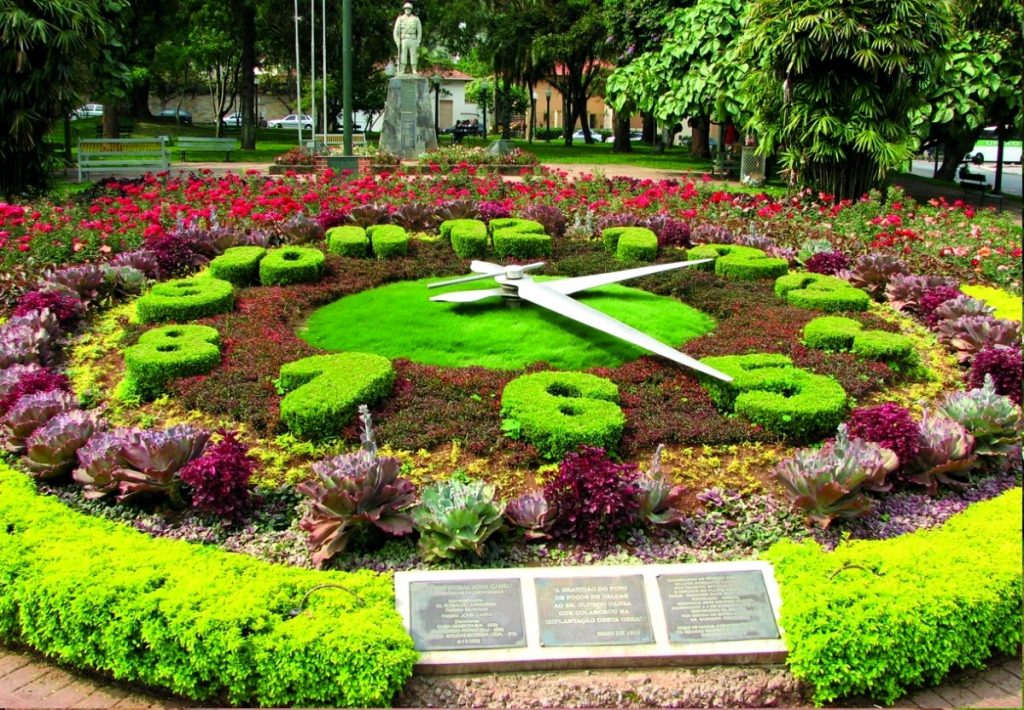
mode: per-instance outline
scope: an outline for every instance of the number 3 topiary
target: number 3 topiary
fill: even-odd
[[[174,321],[185,322],[230,311],[233,307],[233,288],[230,282],[214,278],[187,278],[173,280],[156,284],[149,293],[139,298],[136,303],[137,316],[142,323]]]
[[[533,444],[544,458],[556,460],[584,444],[612,450],[618,446],[625,423],[625,416],[617,403],[619,396],[617,385],[607,379],[584,373],[546,371],[522,376],[507,384],[502,395],[502,413],[505,418],[504,429],[510,436],[521,438]]]

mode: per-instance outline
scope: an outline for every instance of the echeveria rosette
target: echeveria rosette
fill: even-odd
[[[17,364],[45,364],[51,359],[53,342],[59,335],[60,331],[56,318],[48,311],[43,311],[24,316],[13,317],[0,326],[0,369],[5,369]]]
[[[884,293],[889,281],[898,274],[910,273],[905,263],[897,257],[883,252],[873,252],[861,255],[857,257],[848,271],[839,271],[836,275],[845,278],[854,286],[866,291],[876,300],[882,300]]]
[[[3,377],[0,383],[0,417],[4,416],[20,399],[28,395],[42,392],[55,391],[71,392],[70,382],[66,375],[54,372],[34,364],[32,365],[15,365],[2,372],[10,373],[10,377]]]
[[[3,437],[5,448],[12,453],[23,453],[27,439],[35,430],[44,425],[57,414],[79,408],[78,401],[73,395],[62,391],[43,391],[23,396],[13,405],[0,422],[0,433]]]
[[[505,516],[508,521],[522,532],[523,536],[526,540],[542,540],[550,538],[549,531],[555,519],[556,512],[541,491],[532,491],[519,496],[509,502],[505,510]]]
[[[481,481],[464,482],[453,480],[434,484],[423,489],[420,503],[412,511],[414,528],[420,533],[419,549],[426,561],[448,560],[463,552],[471,552],[478,556],[483,556],[484,544],[491,535],[501,528],[504,505],[495,500],[495,488]]]
[[[885,478],[898,467],[898,459],[895,453],[874,443],[850,438],[845,425],[840,425],[835,439],[818,450],[802,449],[776,466],[773,475],[784,487],[793,505],[804,512],[810,520],[826,529],[835,518],[850,519],[860,517],[872,509],[872,503],[863,493],[868,490],[882,492],[892,488]]]
[[[686,516],[679,507],[687,490],[684,486],[674,485],[661,469],[661,454],[664,445],[658,445],[653,456],[649,469],[637,478],[638,494],[638,515],[639,519],[653,525],[678,525]]]
[[[54,271],[47,272],[41,281],[42,284],[57,284],[72,291],[87,305],[95,301],[109,291],[110,287],[105,275],[104,267],[93,264],[81,264],[79,265],[67,266]]]
[[[362,450],[314,463],[312,467],[317,479],[301,483],[296,489],[310,500],[310,511],[301,522],[301,528],[311,535],[308,542],[314,564],[319,566],[346,548],[351,530],[359,526],[370,525],[388,534],[399,536],[413,532],[412,517],[408,511],[415,502],[415,488],[411,482],[398,476],[401,462],[395,457],[378,457],[372,451]]]
[[[1008,398],[997,393],[991,376],[987,374],[983,387],[962,393],[955,393],[948,396],[939,407],[940,411],[963,426],[975,438],[974,453],[980,456],[1006,456],[1019,442],[1022,424],[1021,409]]]
[[[955,319],[939,321],[937,328],[938,339],[955,350],[958,361],[962,364],[969,364],[976,354],[987,348],[1003,346],[1008,347],[1019,346],[1021,341],[1020,322],[993,318],[989,316],[961,316]]]
[[[77,452],[103,424],[97,412],[88,412],[80,410],[72,410],[57,414],[45,424],[37,429],[28,437],[22,463],[37,479],[53,479],[68,473],[74,468],[77,462]]]
[[[934,308],[935,324],[950,320],[955,320],[963,316],[994,316],[994,309],[981,300],[964,295],[942,301]]]
[[[921,305],[920,301],[923,295],[930,290],[940,287],[957,288],[959,282],[948,277],[940,276],[905,274],[896,274],[889,281],[885,289],[885,296],[890,306],[896,310],[919,313]]]
[[[79,465],[72,473],[73,480],[84,489],[83,494],[85,498],[90,500],[102,498],[117,491],[118,483],[114,476],[114,471],[120,464],[120,451],[126,435],[131,430],[120,428],[111,431],[95,433],[77,453]]]
[[[146,493],[167,495],[173,505],[180,506],[185,503],[181,493],[182,482],[178,474],[185,465],[201,455],[210,437],[210,433],[187,425],[179,425],[166,429],[126,430],[118,453],[119,465],[113,470],[113,478],[117,481],[118,501],[122,502]]]
[[[955,478],[965,474],[976,464],[976,458],[972,453],[975,439],[962,425],[945,415],[926,409],[918,426],[919,440],[918,452],[911,466],[913,473],[909,476],[909,480],[925,487],[930,495],[936,494],[940,483],[960,489],[965,483]]]

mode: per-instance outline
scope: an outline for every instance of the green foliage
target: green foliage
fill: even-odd
[[[487,224],[488,231],[493,234],[500,230],[514,230],[521,233],[545,234],[545,228],[541,223],[534,220],[521,218],[509,217],[491,219]]]
[[[127,384],[125,390],[145,400],[150,400],[163,393],[168,382],[177,378],[205,374],[220,364],[220,335],[216,329],[208,326],[194,325],[170,325],[149,330],[141,336],[136,344],[126,349],[124,353]]]
[[[795,676],[812,684],[815,704],[829,703],[845,696],[862,695],[888,705],[914,687],[938,684],[952,669],[981,668],[994,653],[1015,654],[1022,640],[1021,610],[1021,488],[1015,488],[992,500],[974,504],[936,529],[925,529],[888,540],[845,542],[829,553],[813,542],[778,542],[764,556],[773,566],[783,599],[781,615],[788,651],[787,664]]]
[[[237,286],[251,286],[259,284],[259,264],[268,251],[264,248],[259,246],[240,246],[227,249],[224,253],[212,260],[209,266],[210,274],[216,278],[227,281]]]
[[[768,257],[762,250],[749,246],[725,244],[705,244],[690,249],[687,253],[687,259],[691,260],[713,258],[715,273],[721,276],[743,280],[754,280],[764,278],[774,278],[787,274],[789,269],[787,259]]]
[[[912,340],[905,335],[878,330],[864,330],[862,323],[849,318],[838,316],[822,316],[807,323],[803,331],[803,341],[808,347],[833,351],[851,351],[860,356],[870,359],[894,363],[907,363],[914,360],[915,352]]]
[[[317,248],[288,246],[270,251],[260,262],[259,271],[260,283],[265,286],[276,285],[282,286],[316,281],[322,276],[325,265],[325,255]]]
[[[552,252],[552,238],[544,232],[544,227],[531,220],[501,218],[490,221],[494,250],[496,255],[503,258],[527,259],[550,256]],[[505,226],[495,226],[495,223],[515,223]]]
[[[326,236],[329,252],[347,257],[366,257],[369,246],[369,241],[364,228],[356,225],[333,227],[326,232]]]
[[[431,561],[448,560],[463,552],[472,552],[479,557],[483,556],[484,544],[489,537],[501,528],[504,505],[495,499],[495,487],[482,481],[463,482],[454,479],[429,486],[422,491],[420,503],[413,510],[413,525],[420,535],[419,547],[424,559]]]
[[[451,233],[454,228],[464,228],[470,231],[482,233],[486,236],[487,232],[487,225],[483,221],[476,219],[450,219],[441,223],[438,230],[440,236],[444,239],[451,241]]]
[[[0,464],[0,640],[26,645],[60,662],[112,675],[117,680],[147,684],[209,704],[229,703],[246,706],[385,706],[411,675],[416,654],[395,610],[391,578],[368,572],[326,573],[268,564],[245,556],[168,539],[154,539],[124,526],[73,512],[56,499],[37,495],[28,477]],[[307,598],[304,610],[292,619],[307,592],[321,584],[336,584],[344,589],[324,589]]]
[[[387,395],[393,385],[395,374],[389,359],[378,355],[358,353],[313,356],[286,364],[281,368],[279,385],[286,394],[281,402],[281,418],[295,436],[310,439],[319,439],[338,435],[354,414],[359,404],[373,402]]]
[[[398,225],[374,225],[366,228],[366,234],[370,241],[373,254],[379,259],[384,259],[399,256],[405,256],[408,252],[409,236],[405,229]]]
[[[750,354],[737,356],[718,356],[703,358],[703,362],[734,378],[732,382],[727,383],[709,378],[704,379],[703,383],[720,411],[733,411],[746,417],[751,421],[795,441],[813,441],[831,434],[843,420],[847,411],[847,395],[841,385],[832,377],[816,374],[794,367],[790,358],[780,354]]]
[[[462,258],[473,258],[485,256],[488,244],[488,235],[487,226],[484,222],[477,220],[460,220],[447,221],[441,225],[441,233],[443,237],[446,233],[446,225],[450,225],[447,229],[447,235],[451,241],[452,247],[456,254]]]
[[[838,277],[819,274],[799,272],[779,277],[776,281],[774,288],[776,295],[786,299],[788,303],[797,307],[817,309],[829,312],[846,311],[866,311],[870,303],[871,299],[868,293],[852,286],[846,281]]]
[[[172,280],[156,284],[151,290],[136,301],[136,309],[139,320],[144,323],[171,321],[185,322],[230,311],[234,308],[233,286],[229,281],[213,278],[201,278],[197,277]]]
[[[983,456],[1000,456],[1009,454],[1015,445],[1020,443],[1021,431],[1024,420],[1021,409],[1010,398],[997,393],[991,375],[986,374],[983,387],[965,393],[959,392],[949,395],[939,407],[939,411],[963,426],[974,438],[974,453]]]
[[[609,451],[617,448],[625,423],[625,416],[617,403],[619,398],[618,387],[610,380],[586,373],[545,371],[522,376],[511,381],[505,388],[502,395],[502,414],[505,418],[504,429],[508,432],[518,431],[520,437],[533,444],[544,457],[553,460],[561,458],[581,445],[597,446]]]
[[[642,227],[610,227],[602,231],[602,239],[607,251],[614,252],[617,259],[624,261],[652,261],[657,257],[658,243],[656,235],[649,229]]]

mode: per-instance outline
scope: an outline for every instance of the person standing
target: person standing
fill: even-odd
[[[407,1],[403,6],[403,12],[395,20],[393,36],[398,49],[398,74],[417,74],[417,63],[418,49],[422,35],[422,27],[419,18],[413,14],[413,5]],[[405,71],[407,61],[410,68],[409,72]]]

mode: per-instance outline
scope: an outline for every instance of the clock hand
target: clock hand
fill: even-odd
[[[530,302],[563,316],[613,336],[687,367],[725,382],[733,381],[731,377],[625,324],[550,288],[548,283],[540,283],[529,280],[523,280],[516,285],[520,299]]]
[[[431,301],[462,303],[466,303],[478,301],[497,296],[503,295],[503,289],[499,288],[492,289],[461,291],[457,291],[438,295],[430,298]]]
[[[616,283],[627,280],[697,264],[713,262],[713,259],[699,259],[701,260],[688,261],[643,267],[578,277],[568,278],[555,281],[545,282],[545,286],[559,293],[566,295],[590,288]]]
[[[474,275],[428,284],[428,289],[432,289],[452,285],[480,280],[492,277],[498,278],[517,279],[522,278],[524,272],[534,270],[543,267],[545,262],[538,262],[525,265],[513,265],[502,266],[480,261],[472,261],[469,269],[478,273]]]

